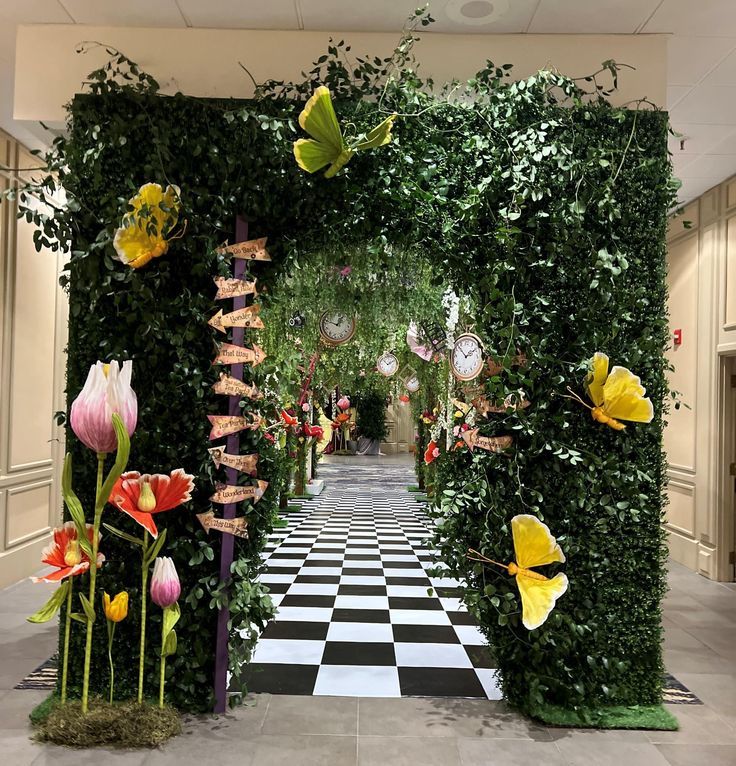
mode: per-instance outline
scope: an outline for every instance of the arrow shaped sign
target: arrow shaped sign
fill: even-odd
[[[212,428],[208,439],[212,440],[244,430],[254,430],[261,426],[262,419],[259,417],[252,421],[245,417],[241,416],[217,415],[208,415]]]
[[[207,533],[212,529],[225,533],[231,534],[237,537],[244,538],[248,538],[247,527],[247,521],[245,517],[241,517],[230,519],[226,519],[215,517],[214,511],[210,511],[200,514],[196,514],[198,519]]]
[[[215,393],[233,396],[241,396],[253,399],[260,399],[263,395],[255,385],[248,385],[225,373],[221,373],[219,379],[212,387]]]
[[[225,255],[229,255],[235,258],[260,261],[271,261],[271,258],[265,248],[267,237],[246,241],[218,248],[217,253]]]
[[[235,485],[217,484],[215,493],[210,498],[211,501],[219,504],[228,504],[240,502],[246,500],[252,500],[255,504],[263,495],[269,483],[263,480],[258,480],[256,485],[243,486]]]
[[[508,448],[513,442],[512,436],[487,437],[478,435],[479,428],[475,428],[466,431],[462,433],[462,438],[468,446],[471,452],[476,447],[492,452],[500,452]]]
[[[252,366],[256,366],[265,360],[266,354],[260,347],[254,344],[254,348],[250,349],[223,342],[219,348],[219,352],[213,363],[216,364],[252,364]]]
[[[218,289],[215,299],[220,299],[233,298],[251,294],[257,295],[256,284],[256,279],[251,282],[235,278],[219,277],[215,277],[214,281]]]
[[[250,474],[256,471],[256,465],[260,454],[232,455],[227,453],[220,447],[209,448],[210,454],[217,469],[222,465],[234,468],[239,471]]]
[[[221,332],[225,333],[227,327],[243,327],[253,329],[264,329],[263,321],[257,316],[260,311],[260,305],[255,305],[224,314],[221,309],[212,317],[208,320],[208,324]]]

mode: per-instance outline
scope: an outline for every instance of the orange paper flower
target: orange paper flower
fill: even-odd
[[[440,452],[436,442],[433,440],[429,442],[429,443],[424,455],[425,464],[430,464],[439,456]]]
[[[337,415],[335,419],[337,423],[342,424],[343,424],[350,420],[350,415],[347,413],[341,413]]]
[[[153,518],[153,514],[171,510],[191,499],[191,493],[194,487],[193,476],[186,474],[183,469],[175,469],[169,476],[162,474],[141,474],[136,471],[123,473],[114,485],[109,500],[121,510],[133,518],[155,538],[159,535]]]
[[[287,427],[292,427],[292,428],[297,426],[299,422],[297,418],[289,414],[286,410],[281,410],[281,418],[284,423]]]
[[[88,556],[79,545],[77,529],[73,521],[69,521],[60,527],[53,529],[53,540],[42,552],[42,563],[55,568],[54,572],[39,578],[32,578],[34,582],[55,582],[83,573],[89,569],[90,561]],[[87,524],[87,535],[91,544],[94,532],[92,524]],[[102,565],[105,556],[98,552],[97,564],[98,568]],[[98,533],[98,540],[102,537]]]

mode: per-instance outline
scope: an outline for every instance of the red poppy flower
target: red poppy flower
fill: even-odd
[[[68,521],[63,526],[53,529],[53,541],[42,550],[42,562],[55,568],[54,572],[39,578],[32,578],[34,582],[55,582],[83,573],[89,569],[90,561],[88,556],[82,549],[78,542],[78,535],[76,527],[73,521]],[[92,543],[94,532],[92,524],[86,524],[88,540]],[[101,566],[105,558],[103,554],[98,552],[97,567]],[[98,532],[98,543],[101,536]]]
[[[304,423],[303,430],[304,436],[309,437],[315,437],[318,441],[322,439],[324,434],[323,429],[319,426],[315,425],[311,425],[308,423]]]
[[[194,487],[193,476],[186,474],[183,469],[175,469],[169,476],[162,474],[148,475],[133,471],[122,474],[113,487],[109,501],[134,519],[155,538],[159,535],[153,518],[153,514],[173,509],[191,499],[191,492]]]
[[[428,445],[424,455],[424,460],[427,465],[431,463],[439,456],[440,452],[436,443],[433,439]]]
[[[292,428],[298,425],[298,419],[290,414],[285,410],[282,409],[281,414],[281,418],[285,425]]]

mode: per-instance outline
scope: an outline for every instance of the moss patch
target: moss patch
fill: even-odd
[[[679,724],[676,718],[661,705],[637,706],[615,706],[590,709],[571,710],[552,705],[543,705],[530,711],[531,717],[551,726],[580,728],[615,729],[637,729],[675,731],[679,729]]]
[[[134,748],[151,748],[159,746],[172,737],[181,733],[181,720],[178,712],[170,707],[160,708],[147,702],[140,705],[134,701],[113,704],[97,699],[90,702],[88,714],[82,715],[81,702],[74,700],[62,706],[53,694],[34,709],[30,715],[35,731],[35,737],[38,741],[79,748],[102,747],[127,749]]]

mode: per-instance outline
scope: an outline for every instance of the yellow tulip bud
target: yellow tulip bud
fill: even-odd
[[[81,563],[82,559],[82,554],[78,540],[73,539],[68,542],[64,555],[64,561],[67,566],[75,566]]]
[[[127,617],[128,611],[128,593],[124,591],[119,593],[111,600],[109,595],[105,592],[103,594],[103,601],[104,611],[107,619],[115,623],[120,622]]]
[[[154,511],[156,507],[156,498],[148,481],[142,481],[140,489],[140,494],[137,503],[138,508],[140,511],[150,513]]]

